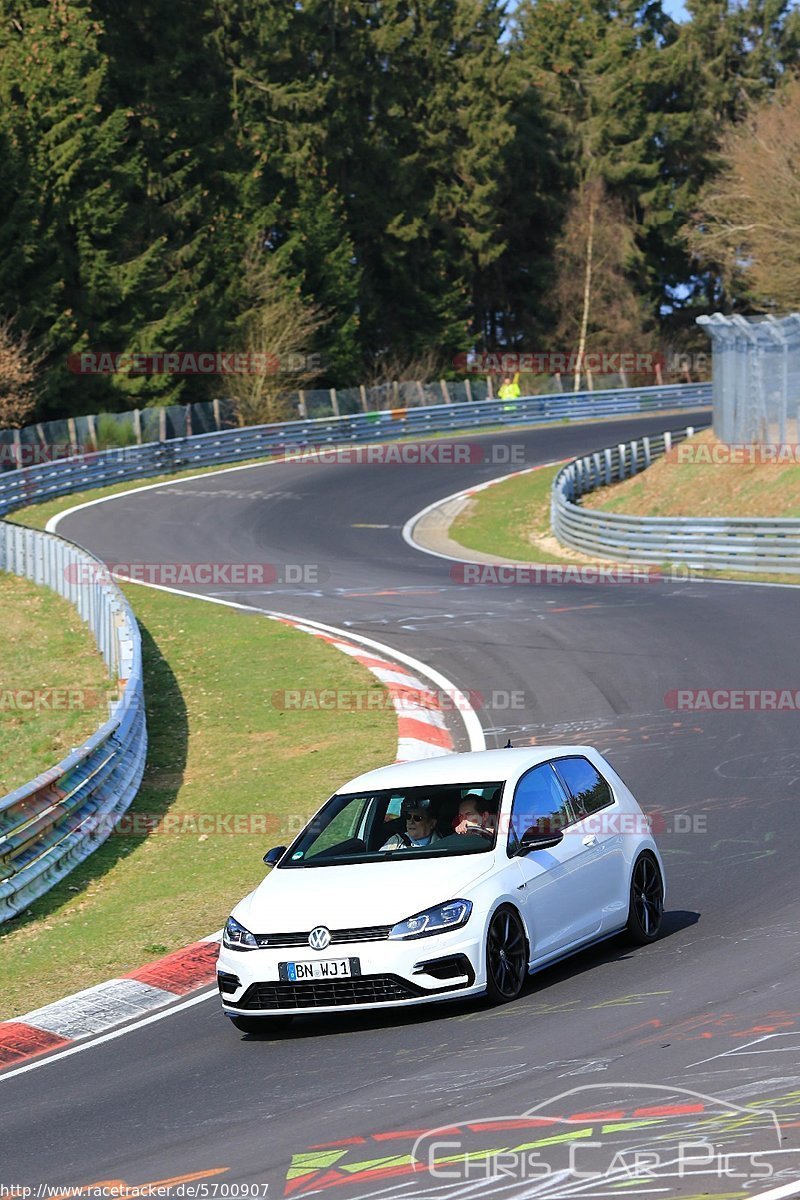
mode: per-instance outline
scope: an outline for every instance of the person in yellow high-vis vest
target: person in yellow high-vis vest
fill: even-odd
[[[498,398],[502,400],[506,400],[519,398],[521,394],[519,383],[519,372],[513,378],[506,376],[503,381],[503,383],[498,392]]]

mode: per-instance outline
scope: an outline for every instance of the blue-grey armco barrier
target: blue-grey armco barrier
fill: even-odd
[[[137,793],[144,767],[147,743],[144,708],[140,635],[131,609],[99,561],[66,541],[45,533],[0,521],[0,568],[51,588],[72,603],[94,634],[111,678],[119,682],[119,698],[111,703],[109,717],[89,740],[52,768],[0,800],[0,923],[19,913],[58,882],[103,842]]]
[[[703,407],[710,404],[712,386],[708,383],[527,397],[506,401],[497,400],[392,410],[328,419],[302,420],[225,431],[88,454],[33,466],[0,474],[0,512],[79,491],[194,468],[239,462],[294,450],[413,437],[488,426],[513,426],[559,421],[578,421],[607,416],[655,412],[666,409]]]
[[[0,567],[48,585],[73,602],[94,632],[110,670],[126,682],[110,719],[86,743],[48,772],[0,800],[0,923],[24,909],[91,853],[111,832],[115,819],[127,809],[136,794],[144,767],[146,741],[139,634],[133,615],[119,589],[100,576],[89,586],[70,580],[76,572],[91,580],[101,564],[62,539],[0,521]],[[192,469],[342,445],[391,440],[466,429],[570,421],[709,405],[710,383],[527,397],[402,409],[243,428],[128,447],[34,465],[0,474],[0,513],[88,489]]]
[[[579,501],[600,487],[626,479],[649,466],[655,460],[694,432],[691,427],[616,445],[570,462],[559,471],[553,482],[551,494],[551,526],[556,537],[564,546],[592,555],[624,561],[678,565],[699,568],[800,574],[800,520],[784,518],[672,517],[650,517],[595,510],[583,506]]]

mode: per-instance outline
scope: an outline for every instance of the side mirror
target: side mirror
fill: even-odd
[[[264,855],[263,862],[270,867],[274,867],[286,851],[287,847],[285,846],[279,846],[271,849]]]
[[[520,843],[516,851],[516,856],[524,856],[535,851],[549,849],[559,844],[563,839],[564,835],[562,831],[552,831],[554,832],[539,835],[525,836],[521,839]]]

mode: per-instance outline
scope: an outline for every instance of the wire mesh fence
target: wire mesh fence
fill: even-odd
[[[165,441],[239,428],[235,404],[231,399],[221,398],[210,401],[81,416],[39,423],[19,429],[0,430],[0,472],[71,457],[77,454]],[[458,405],[495,399],[496,386],[489,377],[472,377],[457,381],[395,381],[367,387],[309,389],[290,394],[284,404],[288,420],[324,419],[438,406],[444,404]],[[572,394],[559,377],[544,375],[524,379],[526,394],[547,395]],[[601,391],[627,386],[627,382],[616,376],[595,376],[590,391]]]
[[[723,442],[734,444],[760,443],[774,445],[800,442],[800,314],[793,314],[780,319],[774,317],[746,318],[740,315],[726,316],[718,313],[711,316],[700,316],[697,321],[711,337],[713,349],[713,385],[714,433]]]

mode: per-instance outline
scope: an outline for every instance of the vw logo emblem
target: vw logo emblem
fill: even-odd
[[[314,949],[320,951],[325,949],[330,944],[331,938],[330,932],[326,927],[318,926],[311,931],[308,938],[309,945]]]

